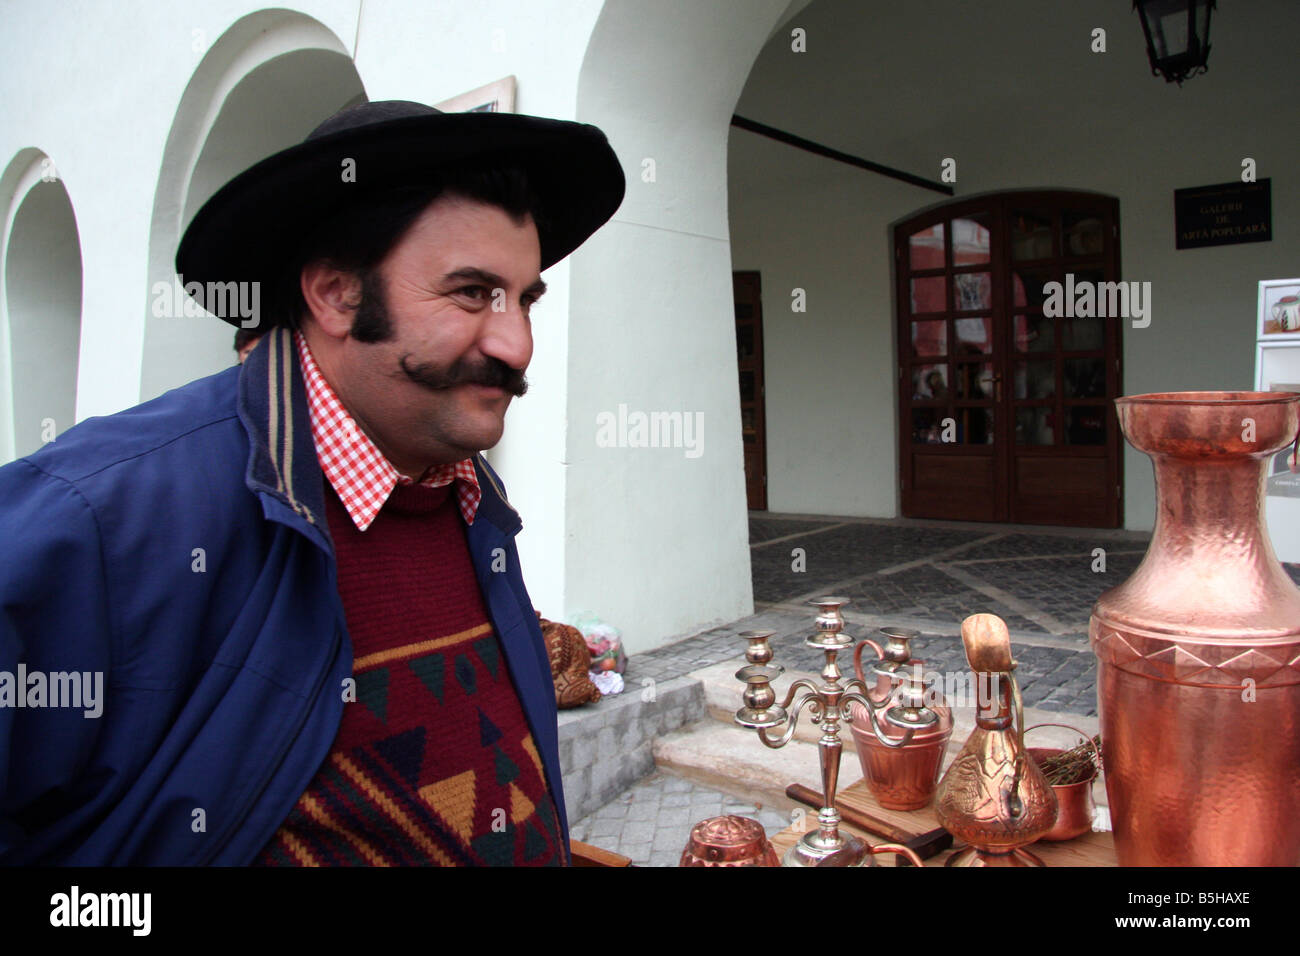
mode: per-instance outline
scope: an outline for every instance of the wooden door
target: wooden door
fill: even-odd
[[[1088,193],[1025,192],[982,197],[933,209],[895,228],[899,357],[900,461],[903,515],[914,517],[1111,527],[1120,525],[1120,446],[1112,405],[1120,390],[1120,317],[1071,317],[1055,314],[1065,292],[1082,284],[1118,281],[1118,202]],[[1062,295],[1045,310],[1050,283],[1061,283]]]
[[[760,275],[757,271],[733,272],[733,284],[744,464],[748,506],[749,510],[767,510],[764,382]]]

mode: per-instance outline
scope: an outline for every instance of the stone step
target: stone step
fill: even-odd
[[[702,683],[688,676],[641,687],[631,683],[624,692],[581,707],[561,711],[558,717],[559,753],[567,813],[575,821],[604,805],[655,769],[651,743],[656,737],[707,717]]]
[[[785,785],[795,782],[803,782],[815,788],[819,786],[819,759],[816,745],[796,738],[780,749],[771,749],[762,744],[755,731],[708,718],[656,739],[653,745],[654,760],[658,769],[786,814],[803,805],[790,800],[784,793]],[[846,786],[861,779],[862,773],[855,754],[845,753],[841,763],[840,786]]]

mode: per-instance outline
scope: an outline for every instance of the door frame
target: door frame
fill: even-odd
[[[744,439],[744,413],[746,404],[752,406],[754,417],[755,440],[757,447],[755,458],[760,472],[755,478],[755,502],[750,499],[750,475],[746,472],[746,494],[748,510],[768,511],[765,394],[765,361],[763,341],[763,322],[761,276],[759,270],[733,270],[733,320],[738,329],[741,320],[734,314],[735,292],[742,283],[752,283],[753,293],[754,317],[748,321],[753,331],[751,359],[746,363],[739,357],[739,336],[737,342],[738,375],[751,371],[755,380],[755,393],[752,402],[745,402],[741,394],[740,413],[742,432],[742,466],[748,460]]]
[[[909,334],[903,334],[911,321],[911,267],[907,258],[907,237],[934,225],[977,212],[991,214],[990,229],[994,234],[988,264],[970,271],[991,271],[993,280],[990,314],[994,317],[994,373],[1003,385],[995,407],[992,470],[994,489],[989,518],[952,518],[956,520],[1013,521],[1014,465],[1017,454],[1035,455],[1030,446],[1014,446],[1013,396],[1014,330],[1014,269],[1020,263],[1011,261],[1010,210],[1012,206],[1062,207],[1073,199],[1082,204],[1107,206],[1113,231],[1099,259],[1105,260],[1109,281],[1122,281],[1118,198],[1099,192],[1067,189],[1024,189],[987,192],[927,206],[895,221],[890,227],[894,297],[891,319],[895,337],[895,426],[898,431],[899,479],[899,514],[905,517],[916,517],[911,408]],[[1101,448],[1105,448],[1107,501],[1104,523],[1093,527],[1123,527],[1123,445],[1111,400],[1107,409],[1107,437]],[[1114,322],[1104,340],[1104,361],[1108,396],[1122,396],[1123,320],[1102,320]],[[985,446],[950,444],[943,455],[986,457]],[[945,229],[944,270],[953,270],[952,239]],[[944,316],[953,318],[953,289],[948,289]],[[949,342],[944,360],[951,369],[954,355]],[[1060,235],[1055,235],[1053,251],[1059,257]],[[1109,489],[1115,489],[1115,498],[1109,498]]]

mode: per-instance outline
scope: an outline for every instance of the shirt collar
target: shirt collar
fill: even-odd
[[[320,371],[302,333],[294,332],[307,395],[314,442],[321,468],[359,531],[366,531],[398,483],[410,486],[414,481],[401,475],[357,425]],[[467,525],[473,524],[482,496],[472,458],[435,467],[420,480],[419,484],[435,488],[456,482],[457,503]]]

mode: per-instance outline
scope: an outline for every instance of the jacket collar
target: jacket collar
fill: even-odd
[[[289,327],[277,326],[264,335],[244,361],[239,378],[238,413],[249,438],[250,449],[245,479],[247,486],[263,500],[264,512],[268,518],[295,525],[332,552],[325,514],[324,477],[315,448],[302,371]],[[483,497],[471,533],[484,519],[504,535],[515,535],[522,526],[521,518],[506,498],[498,478],[479,453],[474,460]]]

